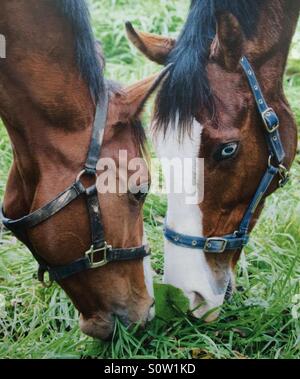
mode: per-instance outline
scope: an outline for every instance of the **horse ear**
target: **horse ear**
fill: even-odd
[[[228,12],[218,12],[216,16],[217,18],[217,33],[212,45],[211,50],[211,58],[217,61],[224,65],[227,70],[233,71],[236,69],[243,54],[244,44],[245,40],[245,36],[237,18],[232,14]]]
[[[125,106],[125,111],[128,118],[132,119],[138,117],[142,111],[147,101],[157,88],[169,70],[165,69],[160,73],[152,76],[138,82],[122,90],[122,102]]]
[[[177,40],[171,38],[163,37],[158,35],[137,31],[134,28],[130,22],[126,22],[126,29],[129,40],[133,43],[133,45],[152,61],[162,65],[166,62],[166,60],[170,52],[173,48]]]

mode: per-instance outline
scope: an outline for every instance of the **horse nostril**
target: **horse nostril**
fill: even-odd
[[[205,303],[205,299],[204,298],[200,293],[196,292],[194,292],[194,299],[193,304],[194,302],[195,306],[203,305]]]
[[[203,308],[205,308],[206,304],[205,298],[198,292],[191,292],[188,297],[189,297],[190,303],[190,314],[192,317],[199,318],[202,313]]]

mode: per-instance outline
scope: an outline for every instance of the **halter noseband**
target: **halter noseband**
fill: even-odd
[[[264,97],[254,71],[251,65],[246,57],[242,57],[240,63],[246,75],[255,99],[257,107],[265,126],[265,132],[268,149],[270,153],[267,169],[249,206],[241,222],[238,230],[232,234],[221,237],[212,237],[210,238],[189,236],[176,232],[165,225],[164,232],[165,238],[172,243],[178,246],[202,250],[206,253],[212,253],[219,254],[229,250],[238,250],[243,248],[249,241],[249,227],[254,214],[257,208],[270,186],[274,178],[278,175],[280,175],[279,186],[283,187],[289,179],[289,172],[283,164],[285,157],[285,152],[281,140],[279,132],[279,118],[273,109],[269,107]]]
[[[140,259],[150,255],[150,249],[146,244],[139,247],[127,248],[112,248],[105,240],[103,225],[101,221],[101,215],[96,183],[90,187],[85,188],[81,181],[84,176],[96,179],[96,168],[100,155],[103,138],[107,117],[109,101],[109,94],[106,87],[105,95],[100,105],[97,104],[92,136],[87,159],[84,169],[78,176],[75,182],[68,188],[45,206],[22,218],[17,220],[12,220],[5,217],[3,211],[0,206],[0,219],[6,228],[12,231],[18,239],[24,242],[27,240],[26,231],[44,222],[62,210],[79,197],[85,196],[89,215],[91,234],[91,247],[85,254],[85,256],[66,265],[53,267],[48,264],[35,250],[33,246],[28,242],[26,244],[39,264],[38,278],[45,286],[44,276],[45,272],[49,273],[50,282],[62,280],[86,270],[98,268],[103,266],[110,262]]]

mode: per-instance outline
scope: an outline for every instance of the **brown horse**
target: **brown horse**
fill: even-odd
[[[290,108],[283,91],[283,77],[290,45],[299,16],[300,0],[232,0],[228,1],[193,0],[187,21],[178,41],[135,31],[131,25],[127,24],[128,37],[148,58],[158,63],[171,64],[168,76],[162,85],[157,98],[153,124],[154,140],[159,156],[171,158],[199,157],[204,158],[204,200],[194,205],[186,205],[185,194],[169,194],[168,199],[167,225],[173,230],[174,244],[167,238],[165,242],[165,281],[183,289],[190,301],[195,316],[212,320],[217,317],[218,312],[205,313],[223,304],[224,298],[232,292],[235,266],[240,256],[241,248],[217,252],[223,254],[212,254],[208,252],[213,245],[222,242],[211,239],[209,245],[196,249],[186,247],[182,235],[200,237],[202,241],[207,237],[231,235],[233,240],[239,234],[231,234],[237,230],[268,166],[268,147],[266,141],[266,130],[247,79],[254,74],[250,68],[246,73],[242,68],[241,56],[246,56],[251,63],[267,102],[276,112],[280,121],[279,135],[271,135],[274,143],[281,138],[286,157],[283,162],[286,168],[290,167],[295,156],[297,143],[297,128]],[[278,187],[279,176],[276,175],[269,190],[257,199],[249,231],[253,229],[264,205],[264,199]],[[191,242],[197,246],[199,238]],[[227,246],[224,240],[221,249]],[[256,84],[253,91],[259,91]]]
[[[7,185],[3,207],[5,216],[14,219],[18,219],[42,207],[72,183],[84,166],[91,138],[95,112],[95,100],[102,104],[105,89],[102,68],[103,58],[93,39],[86,2],[82,0],[1,0],[0,31],[6,42],[6,59],[0,59],[0,115],[6,127],[12,144],[14,159]],[[139,321],[144,322],[148,319],[153,303],[152,283],[149,257],[125,262],[108,263],[105,267],[85,271],[59,281],[60,286],[65,290],[81,314],[80,326],[86,334],[104,339],[110,336],[114,327],[114,316],[118,316],[127,324]],[[83,256],[91,245],[91,234],[87,207],[84,198],[80,197],[58,213],[36,227],[26,230],[23,242],[34,249],[43,260],[53,267],[66,265]],[[118,169],[121,165],[119,158],[119,150],[127,150],[128,159],[144,157],[144,133],[139,118],[142,106],[150,92],[154,77],[122,90],[109,84],[109,108],[102,148],[101,157],[113,159]],[[98,195],[106,240],[111,246],[123,248],[142,245],[143,239],[143,225],[142,206],[144,197],[129,191],[126,193],[102,193]],[[140,177],[148,181],[148,171],[146,161]]]

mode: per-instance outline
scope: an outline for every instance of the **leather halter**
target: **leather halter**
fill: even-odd
[[[249,228],[252,219],[258,206],[264,197],[274,178],[279,174],[279,186],[283,187],[289,179],[289,172],[283,164],[285,158],[285,154],[279,132],[279,119],[274,110],[269,107],[264,97],[254,71],[251,65],[246,57],[242,57],[240,63],[247,77],[250,87],[255,99],[259,113],[264,123],[266,140],[268,148],[270,154],[267,169],[247,210],[241,222],[238,230],[232,234],[226,235],[222,237],[213,237],[209,238],[188,236],[177,232],[165,225],[164,232],[165,238],[172,243],[178,246],[195,249],[200,249],[207,253],[212,253],[219,254],[229,250],[238,250],[243,248],[249,241]]]
[[[27,242],[26,244],[39,264],[38,278],[45,286],[44,275],[48,271],[51,283],[54,281],[60,281],[74,275],[86,270],[98,268],[103,266],[110,262],[140,259],[150,255],[150,250],[148,245],[130,248],[112,248],[105,240],[103,225],[101,221],[101,215],[96,183],[91,187],[85,188],[81,181],[83,177],[91,177],[96,182],[96,168],[100,155],[107,118],[109,99],[108,89],[106,89],[104,99],[97,106],[92,135],[88,155],[84,169],[78,176],[74,183],[45,206],[37,210],[32,213],[17,220],[12,220],[5,217],[3,211],[0,206],[0,219],[6,228],[13,232],[17,238],[23,242],[27,240],[27,230],[39,225],[49,219],[54,215],[61,211],[76,199],[80,197],[85,197],[89,215],[91,238],[92,243],[90,248],[83,257],[63,266],[58,266],[54,267],[50,265],[39,255],[31,244]]]

